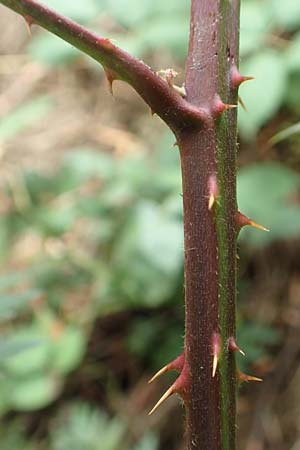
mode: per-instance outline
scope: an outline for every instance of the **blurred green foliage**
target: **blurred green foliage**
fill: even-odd
[[[298,55],[300,51],[299,12],[298,1],[290,0],[283,5],[280,0],[243,0],[241,4],[241,72],[255,77],[255,81],[241,87],[240,95],[247,108],[247,112],[240,108],[239,113],[240,132],[244,139],[253,140],[261,127],[267,123],[282,106],[299,115],[300,111],[300,65]],[[167,50],[179,61],[183,61],[187,53],[189,22],[189,2],[175,1],[170,5],[160,1],[114,0],[95,0],[71,2],[59,2],[55,0],[48,0],[47,4],[88,26],[101,34],[109,35],[122,48],[139,57],[160,48]],[[65,63],[78,56],[78,52],[72,47],[50,34],[43,33],[29,45],[29,52],[33,58],[48,64]],[[105,30],[105,20],[107,16],[113,20],[116,26],[111,30]]]
[[[0,256],[4,264],[15,245],[30,236],[31,252],[23,268],[2,274],[0,278],[0,323],[2,334],[0,349],[0,413],[36,411],[60,401],[69,377],[86,363],[92,333],[98,321],[119,313],[132,312],[125,342],[126,351],[141,364],[146,360],[149,368],[158,368],[179,353],[183,343],[183,243],[181,185],[178,152],[171,147],[174,141],[170,133],[165,133],[152,153],[116,158],[95,147],[70,149],[57,169],[48,174],[32,171],[23,173],[13,182],[6,185],[4,194],[10,205],[6,214],[0,218]],[[287,118],[284,127],[299,120],[300,108],[300,43],[299,2],[286,0],[283,8],[281,0],[243,0],[242,5],[241,28],[241,69],[244,74],[254,76],[255,80],[242,86],[241,97],[248,111],[239,110],[240,135],[253,146],[260,131],[274,120],[278,112],[284,109]],[[105,36],[112,37],[118,45],[140,57],[150,58],[157,48],[172,56],[178,65],[183,63],[186,54],[188,38],[189,2],[177,0],[169,4],[160,0],[82,0],[72,1],[46,0],[47,4]],[[40,440],[27,438],[27,432],[18,418],[1,430],[0,449],[107,450],[157,450],[157,437],[146,434],[140,441],[132,443],[126,437],[128,422],[122,417],[109,417],[105,411],[87,404],[76,402],[69,405],[66,399],[50,423],[47,436]],[[238,197],[240,210],[272,230],[271,234],[243,229],[240,239],[251,249],[300,235],[299,174],[279,162],[266,162],[243,167],[238,176]],[[56,106],[53,98],[37,95],[9,113],[0,124],[0,141],[5,143],[43,118]],[[247,352],[247,359],[241,363],[245,368],[266,355],[266,348],[278,344],[279,334],[263,324],[241,321],[239,329],[239,345]],[[40,32],[29,42],[28,51],[32,59],[51,66],[59,64],[75,64],[79,52],[46,32]],[[99,359],[96,365],[97,376],[102,383],[109,371],[100,355],[105,354],[105,341],[98,343]],[[282,139],[298,139],[297,132],[285,130]]]

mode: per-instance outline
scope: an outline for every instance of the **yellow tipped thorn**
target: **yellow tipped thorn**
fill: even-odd
[[[213,364],[212,377],[214,378],[216,373],[218,362],[218,355],[216,354],[214,354],[213,359]]]
[[[245,354],[243,350],[237,345],[235,339],[232,337],[230,337],[229,340],[229,349],[232,351],[236,351],[243,355],[244,357],[245,355]]]
[[[245,226],[250,226],[254,227],[263,231],[269,232],[270,230],[263,226],[258,224],[248,217],[246,216],[238,210],[236,214],[236,222],[238,229],[240,229]]]
[[[215,197],[213,193],[211,193],[209,197],[208,206],[208,210],[211,210],[215,202]]]
[[[148,382],[149,384],[156,380],[158,378],[162,375],[169,371],[169,365],[166,365],[153,375],[153,376]]]
[[[23,15],[25,22],[27,30],[29,37],[33,36],[32,35],[31,31],[31,27],[34,22],[32,17],[28,15]]]
[[[249,221],[249,225],[256,228],[266,232],[269,232],[270,230],[263,226],[251,220]]]
[[[247,112],[247,109],[241,97],[239,95],[238,97],[238,101],[241,106],[244,110],[245,111]]]
[[[238,377],[241,382],[252,382],[250,381],[257,382],[262,382],[263,380],[263,379],[253,376],[245,374],[239,371],[238,373]]]
[[[148,415],[152,415],[165,400],[166,400],[175,392],[173,384],[163,395],[148,414]]]
[[[233,108],[237,108],[237,105],[231,104],[224,104],[224,110],[232,109]]]

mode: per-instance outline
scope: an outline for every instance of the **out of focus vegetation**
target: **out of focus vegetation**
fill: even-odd
[[[27,38],[25,26],[12,14],[1,8],[3,35],[0,60],[0,148],[2,161],[1,182],[0,256],[2,263],[0,282],[0,414],[0,450],[135,450],[184,449],[179,424],[174,431],[174,419],[180,424],[182,411],[172,399],[155,417],[147,418],[147,412],[163,388],[163,382],[147,387],[147,376],[180,353],[183,343],[183,244],[181,188],[179,159],[172,137],[158,121],[153,119],[128,87],[116,85],[117,102],[107,96],[102,70],[71,47],[45,32],[34,29],[32,38]],[[240,134],[238,196],[240,210],[272,230],[268,233],[244,229],[240,239],[239,326],[239,345],[246,351],[246,358],[238,360],[240,367],[266,379],[264,386],[243,389],[240,403],[240,440],[243,449],[295,450],[300,447],[299,425],[300,415],[295,402],[290,414],[282,411],[283,404],[297,401],[294,385],[299,378],[298,356],[300,349],[295,333],[300,323],[300,174],[299,132],[300,108],[300,3],[296,0],[243,0],[241,24],[241,72],[256,78],[241,88],[240,96],[247,109],[239,108]],[[188,40],[189,2],[180,0],[169,3],[156,0],[46,0],[46,4],[82,23],[102,35],[112,37],[117,44],[149,62],[156,71],[171,66],[183,73]]]

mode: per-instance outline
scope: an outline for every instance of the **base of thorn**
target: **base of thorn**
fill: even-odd
[[[182,353],[182,354],[168,364],[162,368],[152,376],[152,378],[147,382],[150,384],[162,375],[168,372],[173,370],[176,371],[181,372],[183,369],[185,361],[185,352]]]
[[[228,346],[231,351],[235,351],[238,352],[244,356],[245,356],[245,354],[243,350],[237,345],[235,339],[232,337],[230,337],[228,341]]]
[[[236,213],[236,225],[238,230],[245,226],[251,226],[266,232],[269,232],[270,230],[263,226],[255,222],[251,219],[242,213],[238,210]]]

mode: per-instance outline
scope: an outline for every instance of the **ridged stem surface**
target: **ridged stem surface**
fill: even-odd
[[[235,220],[236,208],[236,109],[222,110],[221,100],[226,104],[237,103],[237,94],[231,83],[231,71],[238,61],[239,0],[192,0],[189,52],[186,68],[186,81],[187,101],[208,112],[208,119],[200,124],[198,129],[186,130],[180,134],[179,139],[182,169],[183,190],[185,247],[185,310],[186,314],[185,341],[186,362],[190,375],[190,384],[187,403],[187,446],[189,450],[236,450],[236,373],[234,355],[228,349],[228,338],[235,335],[236,261],[236,229]],[[221,347],[216,375],[212,376],[214,335],[220,336]],[[217,197],[212,209],[207,208],[212,186],[211,180],[215,180]]]

